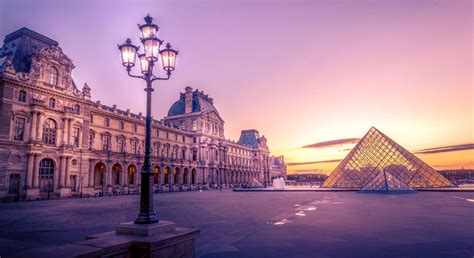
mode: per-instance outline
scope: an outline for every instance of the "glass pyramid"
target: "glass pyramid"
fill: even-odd
[[[395,184],[402,183],[407,186],[413,188],[428,188],[449,187],[456,186],[440,174],[435,170],[385,135],[373,126],[367,133],[341,162],[325,181],[321,187],[326,188],[352,188],[361,189],[370,187],[375,188],[379,186],[377,179],[383,179],[387,185],[387,175],[395,179],[391,183]]]

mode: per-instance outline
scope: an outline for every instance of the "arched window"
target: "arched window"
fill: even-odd
[[[106,167],[104,163],[100,162],[94,166],[94,186],[103,186],[105,177],[104,176],[106,169]]]
[[[21,102],[25,103],[26,102],[26,98],[27,94],[26,91],[22,90],[19,91],[18,101]]]
[[[135,179],[135,175],[137,170],[135,166],[134,165],[130,165],[128,168],[128,181],[129,185],[134,185]]]
[[[54,67],[51,67],[50,72],[48,76],[48,83],[55,86],[58,84],[58,80],[59,74],[58,70]]]
[[[160,167],[159,166],[155,166],[153,172],[153,182],[154,184],[158,184],[159,182]]]
[[[56,138],[56,132],[57,128],[56,123],[53,119],[49,119],[49,118],[45,120],[43,124],[43,141],[45,144],[49,144],[53,145],[57,142],[55,142]]]
[[[121,165],[117,163],[113,165],[112,170],[112,184],[116,185],[120,185],[120,177],[122,169]]]
[[[55,108],[56,106],[56,102],[54,98],[50,98],[49,101],[49,107],[51,108]]]
[[[169,167],[165,167],[164,178],[164,184],[169,184],[170,169]]]

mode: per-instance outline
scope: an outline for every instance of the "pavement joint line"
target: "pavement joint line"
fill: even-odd
[[[273,222],[287,219],[294,216],[294,210],[291,212],[286,212],[271,218],[271,219],[267,221],[272,221],[272,224],[267,224],[267,223],[260,225],[247,227],[236,232],[233,232],[225,235],[204,245],[202,245],[198,251],[198,257],[203,256],[207,254],[213,253],[217,253],[220,251],[211,251],[218,249],[225,249],[224,246],[228,245],[238,250],[238,249],[232,246],[231,244],[250,235],[260,231],[266,228],[270,228],[273,226]],[[303,205],[297,206],[295,210],[302,207],[307,207],[309,206],[314,207],[313,205],[309,205],[314,200],[307,202]],[[278,217],[282,219],[274,220]],[[240,232],[244,234],[236,234]]]

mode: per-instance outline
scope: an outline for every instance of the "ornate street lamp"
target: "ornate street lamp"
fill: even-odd
[[[142,35],[141,41],[144,48],[144,54],[138,54],[142,76],[131,74],[131,68],[135,66],[135,62],[137,58],[138,47],[132,44],[131,40],[127,39],[124,44],[117,46],[121,52],[122,63],[125,67],[129,76],[142,79],[146,81],[146,86],[145,90],[147,94],[145,142],[145,155],[144,166],[141,177],[140,209],[139,214],[134,223],[137,224],[147,224],[156,223],[159,221],[153,207],[152,175],[151,162],[151,95],[153,91],[152,83],[157,80],[168,80],[175,68],[178,51],[172,49],[169,42],[164,49],[160,50],[163,41],[157,38],[157,35],[159,27],[153,23],[153,18],[148,15],[143,19],[147,22],[143,25],[138,25]],[[163,68],[166,72],[166,77],[158,77],[153,74],[153,70],[155,63],[161,58],[163,64]]]

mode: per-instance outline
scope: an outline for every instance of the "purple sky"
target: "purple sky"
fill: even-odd
[[[472,38],[472,1],[446,1],[374,1],[289,1],[236,1],[96,1],[2,0],[0,4],[0,36],[25,26],[56,40],[76,66],[73,76],[80,89],[86,81],[92,89],[93,99],[136,112],[144,111],[144,82],[128,77],[121,65],[117,45],[129,37],[138,45],[139,32],[136,23],[143,23],[143,18],[148,12],[160,27],[159,37],[180,50],[177,69],[171,80],[155,84],[153,109],[156,118],[161,118],[187,85],[204,91],[214,98],[216,105],[226,122],[226,137],[237,139],[241,129],[255,128],[267,136],[271,148],[277,154],[284,154],[292,161],[307,161],[342,158],[343,153],[324,153],[299,147],[317,142],[360,137],[373,125],[410,150],[468,143],[473,141]]]

